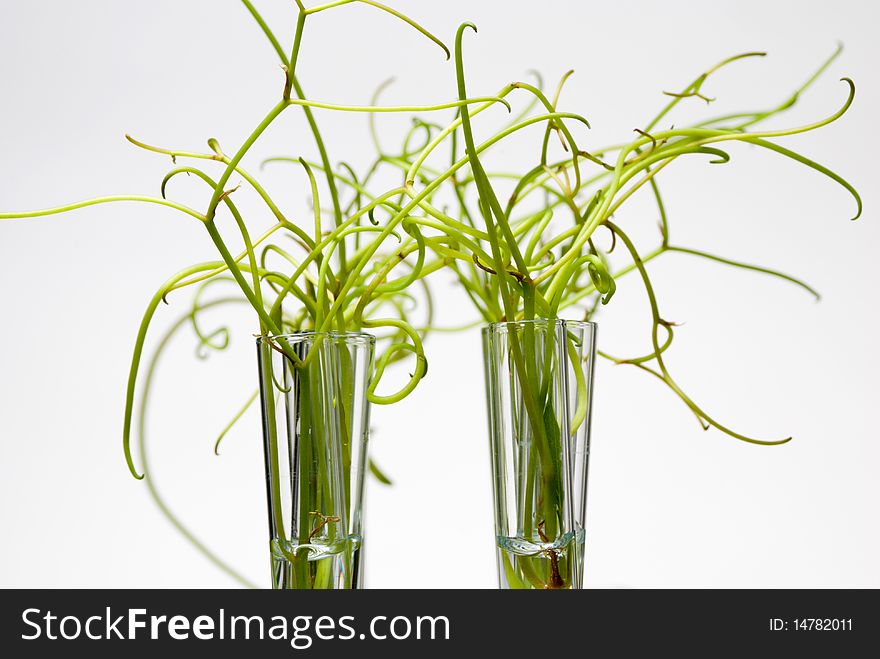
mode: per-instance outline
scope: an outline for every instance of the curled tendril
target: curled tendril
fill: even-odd
[[[616,290],[616,284],[614,278],[609,274],[605,262],[597,256],[593,254],[588,254],[581,258],[581,262],[586,263],[589,275],[596,289],[602,296],[602,304],[608,304]]]
[[[206,359],[210,351],[224,351],[229,347],[230,335],[228,327],[222,326],[208,332],[203,331],[197,318],[202,308],[201,301],[205,291],[210,285],[225,281],[234,283],[234,279],[230,277],[218,277],[209,280],[199,285],[193,297],[193,303],[189,318],[192,329],[198,340],[198,344],[196,348],[196,356],[200,359]]]
[[[386,318],[382,319],[363,320],[363,327],[368,328],[391,327],[398,329],[405,333],[412,343],[396,343],[391,345],[377,361],[373,379],[368,388],[368,398],[372,403],[382,405],[391,404],[404,398],[413,391],[420,380],[428,373],[428,362],[424,352],[421,336],[410,324],[403,320]],[[416,358],[416,366],[407,383],[396,393],[389,395],[379,395],[375,393],[389,360],[394,353],[399,351],[405,351],[414,353]]]

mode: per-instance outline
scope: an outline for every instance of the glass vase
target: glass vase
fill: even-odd
[[[590,424],[596,325],[592,323],[543,319],[493,324],[482,329],[493,485],[498,578],[501,589],[578,589],[583,587],[585,548],[585,526]]]
[[[367,396],[375,339],[366,333],[304,332],[257,339],[269,520],[272,587],[276,589],[349,589],[362,587],[364,475],[367,458],[369,404]]]

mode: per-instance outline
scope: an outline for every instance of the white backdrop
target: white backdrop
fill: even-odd
[[[849,176],[865,197],[865,217],[851,224],[852,202],[846,193],[816,173],[754,149],[735,147],[730,165],[682,164],[664,174],[674,241],[801,274],[825,295],[820,305],[785,283],[670,254],[652,269],[665,317],[685,323],[669,358],[674,373],[715,416],[750,434],[796,437],[779,449],[750,446],[701,428],[669,392],[633,369],[602,364],[598,371],[588,525],[589,585],[635,587],[880,587],[876,410],[880,353],[877,343],[878,225],[875,151],[878,147],[877,6],[863,1],[585,2],[422,1],[394,1],[449,42],[463,19],[479,24],[466,46],[470,93],[488,94],[538,68],[551,84],[572,67],[562,103],[592,120],[591,145],[627,138],[665,103],[661,91],[682,86],[707,67],[730,54],[761,48],[771,56],[731,67],[707,85],[720,110],[768,107],[782,100],[843,40],[848,50],[784,122],[801,123],[829,113],[846,97],[839,76],[853,76],[859,89],[855,106],[839,125],[786,142]],[[162,518],[124,466],[120,440],[125,380],[137,323],[150,295],[169,274],[190,263],[212,258],[211,242],[199,226],[162,209],[115,205],[32,222],[0,223],[0,586],[226,587],[236,584],[203,560]],[[169,161],[131,148],[122,137],[198,150],[211,135],[233,150],[276,100],[282,80],[273,54],[238,1],[3,0],[0,28],[0,210],[28,209],[116,192],[155,194]],[[488,460],[478,330],[429,339],[430,376],[405,403],[374,411],[373,455],[395,481],[393,489],[371,483],[368,495],[368,582],[373,587],[491,587],[495,584]],[[228,437],[220,458],[210,452],[217,432],[249,393],[255,372],[251,322],[242,315],[230,351],[198,363],[192,338],[185,332],[161,367],[150,423],[150,451],[156,479],[172,506],[197,534],[260,586],[268,583],[259,420],[253,412]],[[364,104],[384,78],[398,77],[385,102],[428,102],[454,98],[454,67],[413,31],[369,7],[353,7],[313,20],[303,45],[302,82],[312,98]],[[634,280],[624,283],[600,324],[600,346],[613,354],[645,351],[648,326],[644,296]],[[365,118],[319,114],[330,151],[364,163],[370,151]],[[313,153],[302,117],[293,112],[255,148],[252,169],[264,155]],[[306,217],[306,189],[293,168],[266,169],[268,186],[294,217]],[[619,217],[646,243],[655,235],[656,212],[644,198]],[[471,319],[461,292],[438,283],[441,324]],[[288,0],[257,2],[286,42],[293,23]],[[174,194],[204,206],[201,189],[180,183]],[[187,309],[183,296],[161,311],[160,326]]]

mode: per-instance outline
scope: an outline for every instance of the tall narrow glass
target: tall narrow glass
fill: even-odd
[[[375,337],[362,333],[300,332],[272,337],[261,337],[257,340],[269,519],[272,587],[276,589],[348,589],[362,587],[364,475],[367,458],[369,410],[367,391],[372,365]]]
[[[595,335],[594,323],[543,319],[493,324],[482,329],[492,470],[499,586],[503,588],[544,589],[581,588],[583,584],[587,483]]]

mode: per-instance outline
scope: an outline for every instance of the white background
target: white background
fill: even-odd
[[[780,125],[805,123],[832,112],[846,95],[841,75],[855,78],[859,95],[850,113],[835,126],[784,142],[838,170],[862,190],[867,211],[860,223],[849,223],[854,204],[844,191],[816,173],[757,149],[734,147],[732,163],[719,168],[700,159],[668,169],[663,178],[674,241],[802,275],[825,295],[820,304],[789,284],[676,255],[664,256],[652,269],[664,317],[684,323],[669,359],[673,372],[708,410],[746,433],[796,439],[782,448],[758,448],[700,428],[672,394],[636,370],[602,364],[598,372],[589,507],[589,585],[618,587],[880,587],[876,414],[880,352],[877,342],[877,253],[878,53],[876,5],[868,2],[529,2],[394,2],[450,43],[458,22],[473,20],[481,30],[466,41],[470,93],[488,94],[538,68],[552,89],[565,70],[574,68],[561,104],[591,119],[587,148],[628,138],[666,102],[661,91],[681,87],[714,62],[741,51],[768,50],[769,58],[739,63],[711,80],[705,91],[719,100],[711,112],[769,107],[785,99],[842,39],[848,50]],[[158,208],[114,205],[32,222],[0,223],[0,586],[226,587],[236,585],[188,546],[151,505],[145,489],[125,469],[120,441],[125,378],[137,324],[149,298],[167,276],[188,264],[213,258],[211,242],[197,222]],[[197,150],[213,135],[231,152],[276,101],[282,81],[274,55],[239,2],[217,1],[3,0],[0,26],[0,210],[23,210],[116,192],[156,194],[169,159],[137,151],[122,139],[127,131],[149,142]],[[405,403],[374,411],[373,455],[395,480],[393,489],[372,483],[368,495],[368,582],[373,587],[493,587],[495,583],[488,461],[478,331],[429,339],[430,376]],[[211,453],[214,436],[250,392],[255,374],[250,318],[241,316],[230,351],[198,363],[191,334],[184,332],[161,368],[149,426],[155,478],[173,507],[195,532],[256,583],[269,584],[259,420],[252,412],[228,438],[221,458]],[[431,102],[455,98],[453,67],[434,46],[385,14],[357,5],[309,20],[300,77],[311,98],[363,104],[382,80],[397,76],[383,102]],[[600,346],[611,353],[634,354],[647,349],[647,307],[634,279],[624,284],[600,321]],[[319,115],[332,157],[366,163],[370,145],[364,116]],[[301,115],[292,111],[255,149],[250,168],[267,155],[314,155]],[[290,216],[309,222],[302,174],[281,167],[264,171],[265,181]],[[656,237],[656,210],[642,197],[618,217],[647,248]],[[462,293],[440,280],[436,286],[443,325],[472,319]],[[257,2],[286,45],[292,32],[291,1]],[[177,182],[172,195],[203,208],[207,198],[194,183]],[[160,311],[159,327],[187,309],[182,295]],[[533,151],[495,154],[496,159],[533,163]],[[256,226],[272,220],[241,195]],[[693,100],[680,120],[708,111]]]

